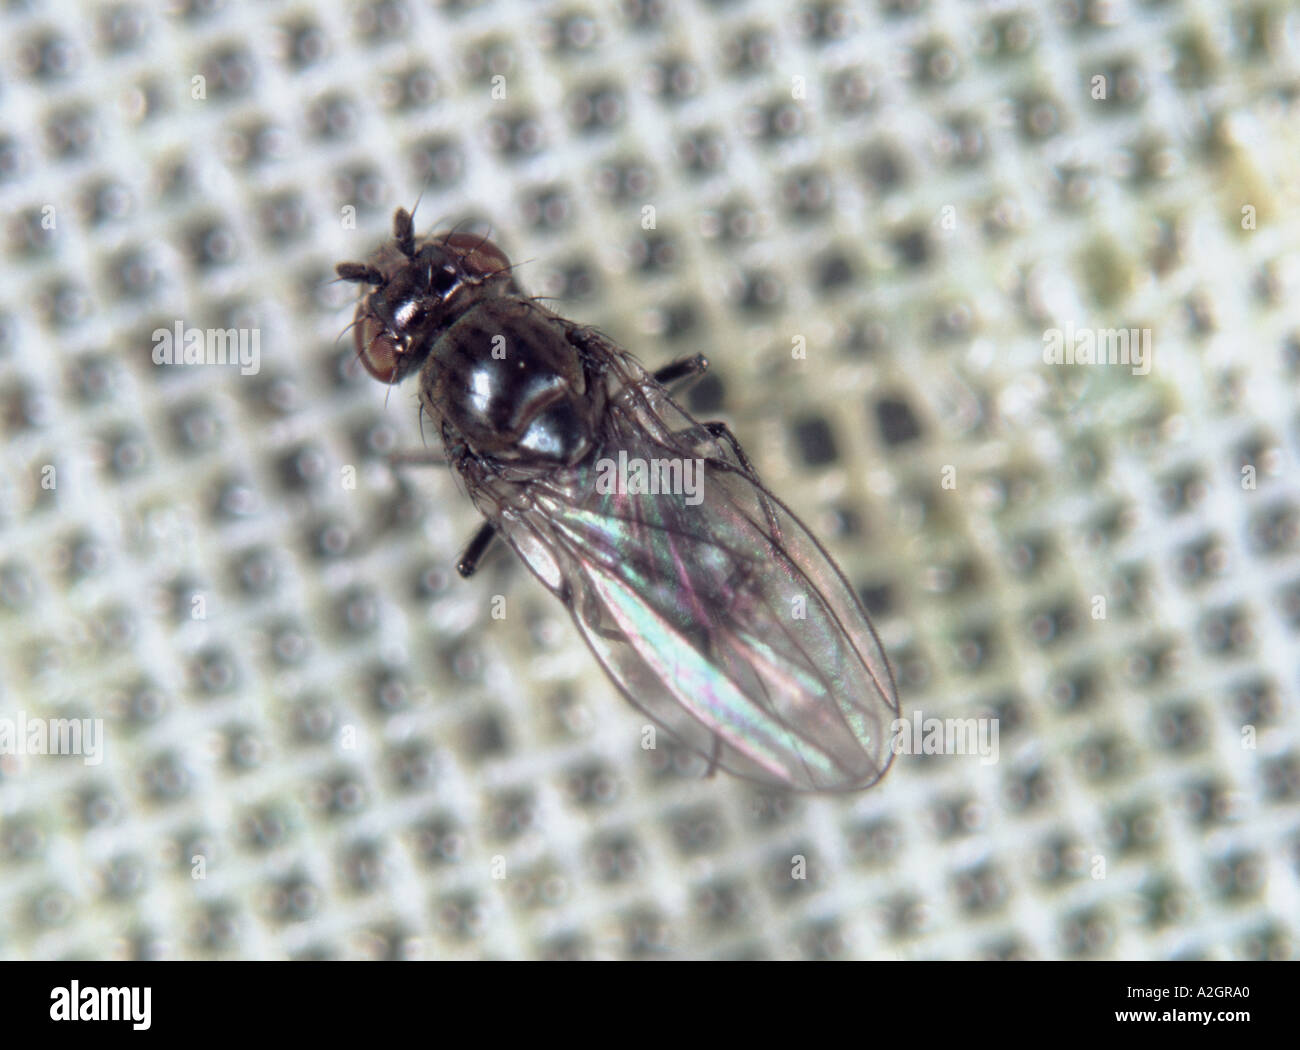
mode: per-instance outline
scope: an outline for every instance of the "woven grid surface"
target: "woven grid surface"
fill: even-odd
[[[1300,13],[1288,3],[828,3],[196,2],[9,4],[1,17],[0,202],[6,222],[0,288],[0,719],[102,718],[104,759],[0,754],[0,957],[1293,958],[1300,933],[1300,734],[1297,730],[1300,533],[1296,396],[1300,380]],[[387,454],[420,444],[413,390],[386,391],[356,369],[346,337],[354,289],[329,282],[335,261],[364,258],[423,188],[417,227],[464,218],[490,224],[526,286],[574,319],[599,325],[651,365],[703,350],[715,367],[685,400],[701,418],[728,418],[770,486],[820,534],[869,603],[897,670],[905,713],[998,719],[1000,758],[903,756],[875,790],[845,798],[788,797],[701,772],[666,748],[642,751],[639,721],[604,680],[560,608],[502,551],[469,583],[449,571],[477,519],[452,478],[432,469],[392,471]],[[258,330],[261,369],[156,367],[150,333],[176,325]],[[1151,371],[1043,363],[1045,329],[1150,329]]]

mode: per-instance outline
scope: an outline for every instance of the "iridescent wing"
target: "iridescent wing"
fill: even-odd
[[[733,445],[697,424],[631,359],[611,347],[616,375],[601,447],[584,466],[557,476],[514,484],[483,479],[472,490],[476,500],[539,579],[565,603],[595,656],[629,701],[661,728],[721,768],[746,778],[804,791],[857,790],[875,783],[891,763],[890,730],[898,709],[895,684],[877,635],[843,575],[803,524],[765,489]],[[617,462],[622,451],[628,464],[658,460],[701,461],[698,496],[599,491],[596,461]]]

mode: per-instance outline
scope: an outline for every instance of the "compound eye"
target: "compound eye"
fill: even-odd
[[[444,243],[460,255],[462,266],[469,272],[481,277],[487,277],[509,269],[510,263],[504,252],[493,243],[480,236],[469,233],[454,233],[446,238]]]
[[[391,384],[397,380],[403,354],[401,347],[386,331],[384,325],[372,316],[367,315],[354,326],[354,336],[358,357],[365,370],[374,378],[386,384]]]

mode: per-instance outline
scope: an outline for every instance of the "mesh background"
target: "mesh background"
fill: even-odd
[[[503,957],[1294,958],[1300,919],[1300,745],[1295,722],[1300,616],[1300,494],[1296,482],[1300,264],[1300,13],[1289,3],[820,3],[196,2],[170,5],[7,2],[1,15],[0,196],[6,223],[0,291],[0,718],[103,718],[105,759],[0,755],[0,955],[7,957]],[[364,258],[423,188],[417,228],[465,218],[490,223],[529,291],[557,296],[562,314],[603,328],[651,365],[704,350],[714,370],[685,400],[700,417],[729,419],[768,483],[820,533],[868,602],[896,667],[905,712],[1000,719],[1000,759],[903,757],[875,790],[845,798],[784,797],[695,767],[667,748],[642,752],[639,720],[607,684],[560,608],[502,551],[469,583],[449,571],[477,516],[444,471],[389,469],[388,452],[420,444],[413,389],[383,390],[350,361],[351,286],[329,283],[335,261]],[[154,367],[150,332],[176,325],[258,329],[262,369]],[[1151,328],[1153,371],[1043,364],[1045,328]]]

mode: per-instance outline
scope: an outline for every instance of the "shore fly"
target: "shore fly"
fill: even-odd
[[[564,319],[521,292],[505,254],[488,239],[458,231],[417,239],[409,212],[396,211],[393,237],[364,263],[341,263],[337,275],[366,287],[353,319],[357,355],[370,376],[391,385],[418,371],[420,409],[441,435],[444,452],[485,521],[465,550],[457,570],[468,578],[495,537],[503,538],[547,589],[564,604],[593,654],[614,684],[643,715],[715,767],[766,784],[807,791],[859,790],[873,785],[889,767],[891,723],[899,713],[896,686],[878,636],[848,582],[816,538],[764,485],[726,424],[695,421],[667,392],[703,374],[708,361],[699,354],[650,372],[598,331]]]

